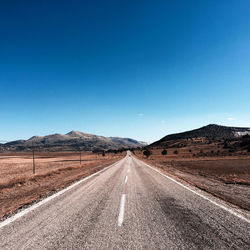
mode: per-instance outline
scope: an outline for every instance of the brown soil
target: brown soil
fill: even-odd
[[[165,172],[189,183],[190,184],[195,186],[231,203],[243,209],[250,210],[250,155],[234,155],[230,156],[229,154],[223,153],[224,156],[218,156],[213,154],[209,155],[193,156],[195,150],[197,155],[200,150],[198,148],[189,153],[189,148],[179,149],[181,148],[170,148],[167,155],[162,155],[161,153],[163,149],[151,149],[152,154],[148,159],[144,156],[142,151],[136,151],[135,153],[137,157],[156,167]],[[178,150],[178,154],[174,154],[174,150]],[[207,152],[211,152],[211,148],[209,148]]]
[[[23,153],[19,154],[15,153],[9,154],[0,154],[0,219],[11,214],[20,208],[28,205],[47,196],[56,191],[61,189],[82,178],[92,174],[117,161],[124,156],[121,154],[106,154],[105,157],[96,154],[88,153],[84,153],[82,156],[82,163],[80,166],[79,158],[79,154],[73,153],[64,153],[42,153],[36,154],[36,174],[32,174],[32,157],[31,153]]]

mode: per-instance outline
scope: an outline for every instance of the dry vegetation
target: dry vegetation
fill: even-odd
[[[199,144],[193,145],[185,145],[185,147],[176,147],[166,148],[167,152],[167,155],[162,155],[163,148],[150,148],[151,155],[147,158],[140,150],[135,151],[136,156],[166,172],[169,174],[174,176],[210,193],[244,209],[250,210],[250,154],[245,150],[232,153],[220,143],[212,143],[208,144],[201,141]]]
[[[34,175],[32,171],[33,167],[32,160],[32,153],[27,153],[10,153],[0,154],[0,219],[7,216],[15,211],[19,208],[26,206],[60,189],[69,185],[77,180],[96,172],[122,158],[124,154],[113,154],[109,153],[104,156],[100,154],[86,153],[82,153],[82,163],[80,166],[80,157],[79,153],[69,152],[43,153],[36,153],[35,157],[36,169],[36,174]]]

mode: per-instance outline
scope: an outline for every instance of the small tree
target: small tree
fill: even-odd
[[[103,158],[105,155],[105,151],[103,151],[102,154]]]
[[[163,155],[167,155],[167,150],[165,149],[160,153]]]
[[[223,147],[225,149],[230,148],[230,145],[229,144],[225,139]]]
[[[179,153],[177,149],[176,151],[175,149],[174,154],[178,154]]]
[[[143,154],[148,158],[151,154],[151,152],[147,149],[143,151]]]

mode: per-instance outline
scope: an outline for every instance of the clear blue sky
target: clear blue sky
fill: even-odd
[[[0,2],[0,140],[26,139],[34,135],[43,135],[53,133],[64,133],[75,130],[107,136],[129,137],[150,142],[159,139],[167,134],[199,127],[211,123],[236,126],[250,126],[250,0],[243,0],[151,1],[61,1],[10,1]]]

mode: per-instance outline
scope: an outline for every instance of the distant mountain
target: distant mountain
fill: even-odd
[[[204,137],[210,139],[214,139],[225,138],[225,139],[241,137],[241,136],[249,134],[250,136],[250,128],[235,127],[219,126],[221,125],[211,124],[200,128],[189,131],[183,132],[181,133],[171,134],[164,137],[158,141],[154,142],[151,146],[160,146],[166,144],[166,142],[171,141],[184,139]]]
[[[143,142],[141,142],[128,138],[110,137],[106,137],[89,134],[78,131],[72,131],[66,134],[53,134],[45,136],[34,136],[27,140],[20,140],[14,141],[1,145],[2,150],[24,150],[29,149],[34,146],[36,149],[45,150],[55,151],[62,150],[77,150],[81,149],[86,151],[100,149],[100,150],[109,149],[115,149],[133,147],[139,147],[147,145]]]

